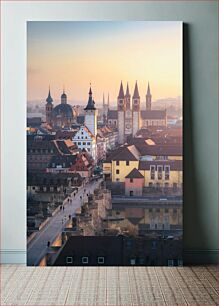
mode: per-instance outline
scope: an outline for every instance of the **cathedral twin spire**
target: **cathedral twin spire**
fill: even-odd
[[[119,92],[118,99],[124,99],[122,98],[129,97],[130,95],[128,82],[127,85],[126,92],[125,96],[124,93],[123,84],[121,80],[120,88]],[[135,99],[139,99],[140,97],[138,87],[137,81],[136,80],[134,91],[133,98]],[[147,92],[150,92],[149,82],[148,84],[148,88]]]
[[[136,80],[135,87],[133,97],[133,99],[139,99],[140,97],[138,89],[138,85]]]

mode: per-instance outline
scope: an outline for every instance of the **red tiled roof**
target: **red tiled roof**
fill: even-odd
[[[166,118],[166,111],[164,110],[142,110],[141,113],[141,118],[147,120],[147,119],[150,120],[155,119],[153,120],[158,120],[162,119],[162,120]]]
[[[139,179],[140,178],[141,179],[145,177],[139,172],[139,169],[138,171],[135,167],[125,178],[135,178]]]

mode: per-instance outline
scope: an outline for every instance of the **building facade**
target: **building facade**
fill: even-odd
[[[146,127],[154,126],[159,127],[163,127],[167,126],[167,117],[166,110],[158,110],[152,109],[152,97],[149,84],[148,85],[146,96],[146,105],[144,110],[141,109],[140,96],[137,81],[136,81],[133,95],[131,100],[131,95],[129,90],[129,86],[127,83],[126,93],[124,94],[123,84],[122,81],[120,85],[119,94],[117,100],[117,110],[110,110],[108,106],[107,120],[107,124],[111,127],[117,128],[119,133],[119,144],[126,142],[128,136],[136,136],[136,134],[141,128]]]
[[[73,109],[71,105],[67,103],[67,96],[64,90],[61,96],[61,103],[54,107],[53,106],[53,100],[51,96],[50,90],[49,88],[49,93],[47,98],[46,100],[46,104],[45,109],[46,107],[46,123],[56,129],[59,128],[70,128],[71,126],[74,122],[74,116]]]

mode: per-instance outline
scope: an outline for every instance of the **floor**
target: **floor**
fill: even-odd
[[[118,267],[104,267],[100,268],[92,267],[27,267],[23,265],[3,265],[1,268],[1,301],[0,305],[40,305],[44,306],[49,305],[99,305],[103,306],[110,305],[114,306],[119,305],[137,305],[173,305],[218,305],[218,270],[217,266],[181,267]]]

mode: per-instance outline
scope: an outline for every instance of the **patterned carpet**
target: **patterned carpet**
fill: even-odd
[[[44,306],[49,305],[73,305],[77,306],[88,305],[99,305],[103,306],[110,305],[114,306],[119,305],[139,305],[194,305],[218,305],[218,275],[217,266],[183,267],[176,268],[164,267],[103,267],[99,268],[91,267],[43,267],[26,267],[23,265],[3,265],[1,268],[1,305],[40,305]]]

